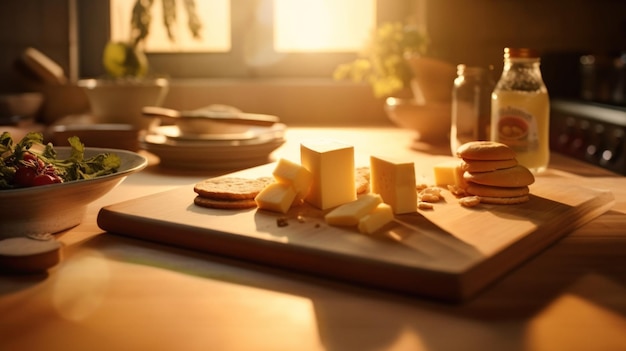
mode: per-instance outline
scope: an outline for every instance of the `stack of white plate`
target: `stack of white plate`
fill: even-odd
[[[150,132],[140,137],[140,147],[154,154],[160,158],[159,166],[174,169],[213,170],[231,170],[242,169],[259,165],[269,162],[271,153],[285,142],[284,135],[286,126],[280,122],[268,127],[261,127],[253,126],[234,133],[204,134],[190,134],[182,133],[177,125],[165,125],[156,127]]]

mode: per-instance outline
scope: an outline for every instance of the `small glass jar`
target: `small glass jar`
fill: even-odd
[[[492,94],[491,140],[506,144],[516,152],[518,162],[533,172],[538,173],[546,169],[549,162],[549,125],[550,103],[547,89],[544,83],[540,69],[540,59],[535,51],[528,49],[521,49],[505,48],[504,53],[504,66],[502,74]]]
[[[452,113],[450,143],[452,154],[456,156],[456,151],[459,146],[467,142],[482,140],[489,140],[491,113],[491,94],[495,85],[489,70],[481,67],[467,66],[460,63],[457,67],[457,78],[455,79],[452,94]]]

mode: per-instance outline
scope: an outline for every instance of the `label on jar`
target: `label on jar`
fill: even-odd
[[[549,97],[546,91],[533,92],[503,91],[494,90],[492,97],[492,112],[491,139],[508,145],[516,152],[516,157],[520,164],[535,172],[540,172],[548,166],[550,150],[549,145],[549,118],[550,110]]]
[[[496,141],[506,144],[518,153],[528,152],[537,149],[539,144],[538,140],[537,125],[536,118],[529,112],[513,106],[503,106],[497,110],[498,121],[495,124],[496,132],[495,137]]]

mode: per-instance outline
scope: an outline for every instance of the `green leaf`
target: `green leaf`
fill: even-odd
[[[74,136],[68,139],[71,149],[70,155],[65,159],[59,159],[57,153],[52,144],[43,144],[43,135],[39,133],[29,133],[17,143],[14,142],[9,133],[5,132],[0,135],[0,189],[8,189],[13,188],[12,183],[17,166],[26,151],[31,152],[47,164],[52,164],[56,170],[56,174],[66,181],[71,181],[83,179],[91,179],[100,176],[115,173],[121,166],[121,160],[119,156],[113,153],[102,153],[85,160],[85,147],[78,137]]]

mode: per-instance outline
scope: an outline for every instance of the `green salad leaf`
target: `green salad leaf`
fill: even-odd
[[[68,139],[71,149],[70,155],[66,158],[62,159],[58,157],[57,151],[51,143],[43,144],[43,134],[32,132],[27,134],[16,144],[8,132],[4,132],[0,137],[0,189],[16,188],[14,180],[17,169],[25,164],[24,157],[26,153],[34,155],[45,165],[48,173],[52,167],[56,176],[60,177],[63,182],[85,179],[89,179],[117,172],[121,165],[121,158],[116,153],[101,153],[89,158],[85,158],[85,147],[78,137],[74,136]]]

